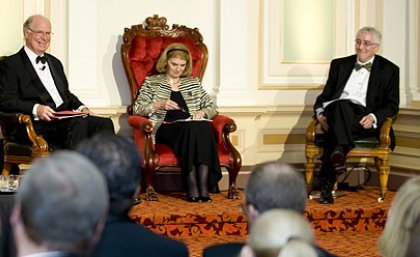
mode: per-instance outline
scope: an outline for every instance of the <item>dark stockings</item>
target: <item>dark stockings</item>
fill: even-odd
[[[188,193],[189,197],[207,197],[209,196],[208,187],[208,183],[209,167],[206,165],[199,165],[198,168],[198,175],[197,172],[197,168],[195,167],[189,172],[188,177]]]

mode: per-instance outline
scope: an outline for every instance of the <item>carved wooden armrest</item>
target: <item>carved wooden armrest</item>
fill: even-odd
[[[306,136],[306,141],[307,145],[315,145],[315,141],[316,129],[319,122],[318,121],[314,116],[310,121],[307,127]]]
[[[28,137],[31,142],[32,146],[32,152],[48,152],[48,144],[44,138],[36,133],[33,126],[32,121],[29,115],[27,115],[20,113],[8,113],[0,112],[0,119],[2,126],[2,130],[6,141],[8,141],[7,128],[9,126],[15,126],[24,125]]]
[[[380,142],[380,146],[381,148],[386,147],[384,148],[389,147],[391,140],[390,135],[390,131],[393,123],[393,119],[390,117],[388,117],[384,122],[381,127],[380,130],[380,138],[379,136]]]

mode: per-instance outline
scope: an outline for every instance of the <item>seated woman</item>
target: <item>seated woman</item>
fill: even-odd
[[[154,126],[155,138],[156,143],[168,145],[175,153],[187,182],[188,202],[211,202],[208,188],[218,188],[217,183],[222,177],[216,142],[209,120],[218,114],[217,107],[203,88],[199,80],[190,76],[192,69],[192,57],[190,51],[183,43],[173,43],[163,51],[156,65],[156,69],[160,74],[152,76],[146,78],[140,90],[133,109],[135,114],[149,117]]]

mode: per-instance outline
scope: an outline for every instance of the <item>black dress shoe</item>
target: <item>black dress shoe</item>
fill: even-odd
[[[201,201],[200,197],[187,197],[187,201],[190,202],[201,202]]]
[[[331,191],[327,192],[321,192],[320,198],[319,201],[320,204],[330,204],[334,203],[334,199]]]
[[[207,202],[208,203],[212,202],[212,199],[209,197],[200,197],[200,202]]]
[[[141,203],[141,199],[139,197],[135,197],[137,198],[132,199],[132,204],[133,206]]]
[[[344,155],[343,151],[337,150],[335,150],[332,154],[330,158],[330,160],[332,164],[334,167],[339,166],[344,166],[345,159],[345,155]]]

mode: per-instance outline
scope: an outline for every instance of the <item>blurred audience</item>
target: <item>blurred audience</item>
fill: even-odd
[[[303,216],[306,207],[307,199],[306,184],[302,174],[298,172],[290,165],[274,161],[270,161],[261,164],[257,164],[253,169],[245,189],[245,201],[244,210],[247,216],[250,228],[253,223],[260,215],[269,210],[274,209],[286,209],[295,211]],[[242,243],[228,243],[226,244],[214,245],[204,249],[203,257],[221,257],[238,256],[244,244]],[[319,256],[328,257],[335,256],[316,246]]]
[[[314,247],[314,233],[310,224],[304,217],[295,211],[284,209],[272,209],[260,215],[251,227],[249,242],[244,246],[239,257],[314,257],[318,256]]]
[[[132,205],[132,198],[138,195],[140,188],[141,166],[141,157],[132,139],[122,137],[115,135],[109,134],[105,135],[97,135],[90,139],[83,141],[76,150],[94,162],[106,178],[108,186],[110,206],[107,222],[100,241],[97,246],[92,257],[111,257],[122,256],[127,257],[134,256],[138,257],[145,256],[162,257],[166,256],[181,257],[188,257],[188,249],[183,243],[155,233],[141,225],[136,223],[129,218],[128,213]]]
[[[380,251],[384,257],[420,257],[420,186],[420,176],[408,179],[398,191],[392,202],[391,208],[390,208],[384,230],[378,242],[378,244]]]
[[[95,165],[79,154],[67,151],[57,151],[49,157],[35,162],[25,174],[15,198],[15,205],[10,219],[17,248],[17,256],[46,257],[65,257],[88,256],[94,245],[98,241],[105,222],[108,209],[108,195],[105,181]]]

